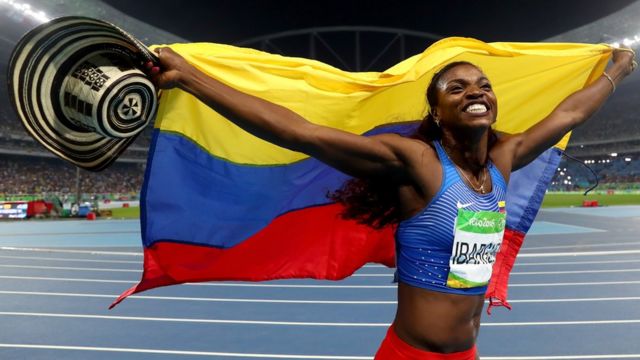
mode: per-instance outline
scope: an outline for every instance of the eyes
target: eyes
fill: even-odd
[[[446,88],[447,92],[453,94],[458,94],[464,92],[466,87],[461,84],[457,83],[453,83]],[[485,91],[490,92],[492,91],[492,87],[490,83],[486,82],[484,82],[479,85],[479,88]]]

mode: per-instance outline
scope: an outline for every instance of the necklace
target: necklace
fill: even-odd
[[[470,180],[465,174],[460,167],[459,167],[454,162],[454,165],[467,181],[467,182],[472,189],[477,192],[481,192],[479,193],[484,194],[487,192],[484,188],[484,186],[486,179],[486,165],[482,170],[482,182],[481,180],[480,185],[477,189]]]
[[[484,187],[486,180],[487,167],[485,165],[482,170],[482,179],[479,183],[479,187],[475,187],[470,179],[458,165],[454,162],[452,157],[446,147],[443,144],[442,147],[449,158],[458,171],[458,173],[462,175],[467,182],[469,186],[473,190],[482,194],[484,194],[487,192]]]

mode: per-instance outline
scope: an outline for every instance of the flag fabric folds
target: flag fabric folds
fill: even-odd
[[[290,278],[343,279],[369,261],[394,266],[394,228],[378,230],[341,218],[341,206],[328,200],[327,193],[341,187],[347,176],[304,154],[287,150],[257,138],[239,128],[189,94],[177,89],[162,92],[142,191],[141,222],[144,251],[144,271],[141,281],[118,298],[112,307],[131,294],[164,285],[213,280],[238,280],[255,281]],[[495,129],[507,133],[522,132],[546,116],[565,97],[595,80],[603,72],[612,50],[604,45],[549,43],[487,43],[467,38],[447,38],[384,72],[346,72],[314,60],[279,56],[249,49],[209,43],[175,44],[172,48],[205,73],[237,89],[288,108],[312,122],[363,135],[391,132],[410,134],[428,111],[425,92],[433,73],[447,63],[462,60],[477,64],[492,82],[499,104],[499,114]],[[507,196],[507,228],[503,249],[512,249],[515,255],[540,206],[544,194],[568,140],[568,136],[532,163],[512,175]],[[513,259],[500,259],[487,295],[506,305],[506,284]]]

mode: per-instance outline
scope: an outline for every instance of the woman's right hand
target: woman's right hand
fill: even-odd
[[[176,87],[180,87],[185,77],[189,74],[193,67],[180,55],[168,47],[154,49],[159,59],[159,64],[154,65],[154,64],[150,62],[146,64],[147,72],[156,86],[161,89],[170,89]]]

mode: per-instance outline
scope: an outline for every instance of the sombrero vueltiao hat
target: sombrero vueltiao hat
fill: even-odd
[[[135,38],[110,23],[85,17],[62,17],[40,25],[25,35],[18,43],[12,54],[9,66],[8,81],[10,97],[19,117],[29,133],[39,142],[56,155],[78,166],[89,170],[98,171],[110,165],[126,148],[155,116],[157,109],[157,93],[154,86],[141,69],[148,60],[157,63],[157,57]]]

